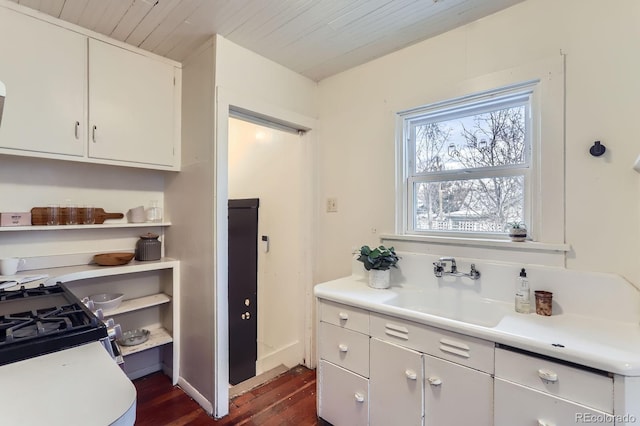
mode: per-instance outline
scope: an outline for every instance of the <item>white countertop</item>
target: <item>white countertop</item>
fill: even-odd
[[[609,372],[629,376],[640,376],[640,324],[621,322],[598,318],[596,313],[592,316],[576,315],[561,313],[546,317],[535,314],[519,314],[514,311],[506,313],[496,326],[485,326],[463,322],[440,316],[403,308],[386,303],[403,292],[402,286],[383,290],[370,288],[365,278],[355,275],[316,285],[314,291],[316,297],[333,301],[448,330],[483,339]],[[564,347],[551,346],[558,343]]]
[[[52,426],[93,425],[132,424],[135,419],[136,391],[132,383],[99,342],[95,342],[5,365],[0,367],[0,399],[3,407],[0,416],[0,424],[13,425],[45,425]],[[131,416],[131,412],[133,417],[123,422],[123,415]]]
[[[20,271],[16,275],[10,276],[0,276],[0,279],[12,280],[17,278],[17,280],[32,276],[42,275],[44,278],[5,288],[9,291],[18,289],[22,286],[29,288],[36,287],[43,283],[46,286],[54,285],[59,282],[66,282],[98,277],[119,275],[163,269],[175,268],[179,261],[169,258],[163,258],[157,261],[139,261],[133,260],[125,265],[117,266],[102,266],[94,264],[86,264]]]

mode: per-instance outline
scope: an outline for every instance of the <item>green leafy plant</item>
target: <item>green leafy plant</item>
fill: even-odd
[[[510,222],[508,223],[508,227],[512,229],[526,229],[526,225],[522,222],[517,221],[515,222]]]
[[[387,270],[391,267],[396,267],[399,257],[397,256],[393,247],[387,248],[382,245],[373,249],[366,245],[361,247],[359,256],[357,260],[363,263],[366,270]]]

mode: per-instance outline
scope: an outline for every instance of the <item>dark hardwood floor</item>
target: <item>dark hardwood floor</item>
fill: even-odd
[[[138,392],[136,425],[143,426],[218,425],[275,425],[279,426],[292,425],[298,426],[319,425],[316,410],[316,372],[300,365],[237,397],[230,401],[230,415],[218,420],[209,417],[200,406],[178,387],[172,387],[169,378],[160,372],[135,380],[134,384]]]

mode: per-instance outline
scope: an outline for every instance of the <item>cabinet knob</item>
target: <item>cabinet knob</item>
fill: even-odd
[[[359,403],[363,403],[365,399],[363,395],[360,393],[355,393],[354,396],[355,400]]]
[[[345,352],[345,354],[348,350],[348,346],[345,344],[339,344],[338,347],[340,351],[341,352]]]
[[[538,419],[538,426],[555,426],[554,424],[541,420]]]
[[[551,382],[556,382],[558,379],[557,373],[551,370],[543,369],[539,369],[538,372],[540,378],[546,381]]]
[[[442,384],[442,380],[438,377],[434,376],[428,378],[428,381],[431,386],[439,386]]]
[[[415,371],[408,369],[406,371],[405,369],[405,374],[408,379],[412,380],[416,380],[417,378],[417,374]]]
[[[344,312],[341,312],[337,315],[339,315],[340,320],[348,320],[348,314]]]

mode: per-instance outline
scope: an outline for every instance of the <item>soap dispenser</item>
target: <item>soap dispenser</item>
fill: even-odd
[[[519,313],[523,313],[527,314],[530,313],[530,289],[529,284],[526,273],[525,268],[522,268],[518,278],[516,282],[515,303],[515,311]]]

